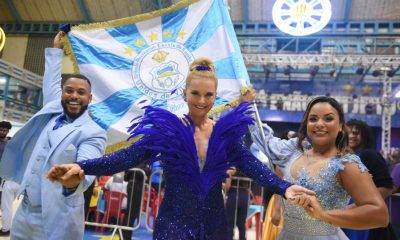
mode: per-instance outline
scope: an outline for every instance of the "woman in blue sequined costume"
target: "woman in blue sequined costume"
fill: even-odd
[[[284,140],[274,137],[271,127],[265,126],[267,149],[267,154],[272,161],[283,169],[284,179],[307,188],[316,192],[316,197],[311,197],[311,204],[304,209],[289,203],[285,200],[284,211],[284,227],[278,239],[287,240],[313,240],[348,239],[339,227],[359,229],[365,229],[384,226],[388,224],[388,210],[378,191],[375,187],[367,170],[358,157],[350,152],[347,143],[348,136],[345,128],[344,115],[341,106],[335,99],[328,97],[317,97],[309,103],[300,126],[298,138]],[[351,196],[356,204],[349,209],[345,209]],[[305,145],[310,146],[305,149]]]
[[[282,180],[255,158],[241,143],[242,137],[253,122],[249,105],[244,103],[224,116],[216,123],[206,116],[213,105],[216,97],[217,81],[213,64],[208,59],[199,59],[192,64],[186,82],[185,97],[189,110],[189,115],[182,119],[163,109],[147,106],[144,116],[135,123],[129,130],[132,137],[143,136],[136,143],[129,147],[107,156],[70,165],[64,165],[53,167],[48,176],[50,180],[58,180],[65,186],[69,188],[77,186],[77,181],[83,173],[90,175],[110,175],[131,168],[148,159],[153,162],[160,159],[165,175],[165,194],[156,220],[153,239],[205,239],[220,240],[227,239],[227,229],[221,188],[223,179],[227,177],[226,172],[230,167],[236,167],[262,185],[271,188],[277,193],[295,201],[301,205],[306,205],[309,201],[305,194],[314,194],[309,190]]]

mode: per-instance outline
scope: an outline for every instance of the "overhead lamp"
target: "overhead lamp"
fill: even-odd
[[[395,69],[391,68],[387,73],[387,76],[390,77],[394,77],[394,76],[396,73],[400,68],[400,66],[399,66]]]
[[[365,70],[366,69],[362,66],[359,66],[356,70],[356,74],[360,75],[364,75],[363,74]]]
[[[6,81],[6,77],[4,76],[0,76],[0,85],[5,85],[7,80]]]
[[[398,91],[394,94],[394,98],[400,98],[400,90]]]
[[[392,92],[392,97],[396,99],[400,99],[400,85],[398,85]]]
[[[383,75],[382,71],[377,69],[372,72],[372,76],[377,77],[381,76],[382,75]]]

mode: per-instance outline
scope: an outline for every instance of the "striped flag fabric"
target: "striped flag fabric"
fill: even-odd
[[[202,0],[198,1],[186,0],[164,9],[131,17],[105,22],[74,26],[68,34],[66,50],[73,61],[75,70],[87,76],[92,82],[93,101],[89,108],[92,118],[109,133],[109,145],[125,139],[127,135],[126,131],[130,124],[131,120],[142,113],[142,107],[150,104],[164,108],[178,115],[187,113],[187,107],[182,96],[190,63],[195,59],[201,57],[208,57],[215,63],[218,82],[217,99],[215,103],[215,109],[225,105],[239,96],[241,88],[249,83],[249,79],[229,14],[227,4],[222,0]]]

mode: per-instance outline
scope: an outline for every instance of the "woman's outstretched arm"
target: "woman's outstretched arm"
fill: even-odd
[[[239,158],[237,167],[247,176],[257,182],[259,185],[267,187],[271,189],[276,193],[290,200],[299,205],[307,205],[308,200],[307,195],[313,196],[316,193],[312,191],[300,186],[292,184],[282,179],[266,166],[251,153],[249,149],[239,143],[235,149],[234,158]],[[300,199],[299,196],[303,196]]]
[[[79,184],[84,175],[111,175],[131,168],[147,160],[151,157],[151,152],[136,147],[133,145],[108,155],[105,155],[101,157],[78,162],[73,164],[68,164],[56,165],[51,168],[48,173],[48,179],[52,181],[59,181],[64,187],[71,188]]]

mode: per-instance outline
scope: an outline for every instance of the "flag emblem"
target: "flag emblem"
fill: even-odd
[[[185,83],[185,75],[188,71],[188,66],[194,59],[193,55],[181,44],[173,42],[167,43],[159,43],[151,45],[150,47],[140,53],[135,59],[132,69],[132,73],[134,85],[144,94],[153,99],[164,100],[168,100],[181,97],[182,96]]]

